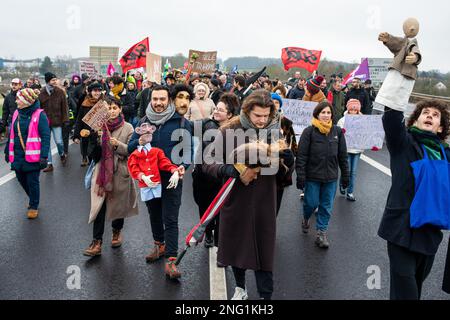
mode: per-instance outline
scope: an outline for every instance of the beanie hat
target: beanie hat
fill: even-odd
[[[77,78],[78,78],[79,81],[81,81],[81,79],[79,75],[78,74],[74,74],[72,77],[72,83],[76,77]]]
[[[93,91],[95,89],[103,90],[103,88],[101,84],[97,82],[93,82],[95,83],[91,83],[88,87],[88,91],[89,93]]]
[[[48,83],[53,79],[58,77],[54,74],[50,72],[48,72],[44,74],[46,83]]]
[[[81,78],[83,82],[89,79],[89,78],[88,74],[84,73],[81,75]]]
[[[16,96],[16,99],[20,100],[23,104],[27,106],[31,106],[35,102],[38,97],[38,96],[33,89],[29,88],[19,90]]]
[[[271,99],[274,100],[275,100],[279,101],[280,105],[280,107],[281,109],[283,104],[281,96],[276,93],[272,93],[271,95]]]
[[[318,93],[320,89],[320,86],[324,79],[322,76],[317,76],[316,78],[312,78],[308,80],[306,85],[309,92],[314,95]]]
[[[206,93],[205,95],[205,98],[208,98],[210,93],[210,89],[209,89],[208,85],[202,82],[201,82],[197,84],[196,84],[194,88],[194,93],[196,94],[199,88],[202,86]]]
[[[353,110],[355,110],[359,112],[361,111],[361,102],[359,100],[355,99],[350,99],[347,103],[347,105],[346,106],[348,111]]]
[[[132,84],[136,85],[136,81],[134,77],[135,76],[130,75],[129,77],[128,75],[127,82],[130,83],[134,83]]]

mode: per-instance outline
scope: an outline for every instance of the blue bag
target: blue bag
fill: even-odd
[[[430,160],[423,145],[424,155],[424,159],[411,163],[415,179],[415,196],[411,205],[410,212],[410,224],[411,228],[419,228],[428,224],[438,227],[443,230],[450,230],[450,166],[443,146],[441,145],[444,160]]]
[[[86,190],[89,190],[91,187],[91,182],[93,173],[96,163],[93,161],[92,160],[87,170],[84,180],[84,185]]]

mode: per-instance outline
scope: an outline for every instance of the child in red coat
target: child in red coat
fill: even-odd
[[[161,183],[160,170],[167,171],[172,173],[167,189],[176,188],[178,184],[178,182],[184,171],[184,167],[178,167],[175,165],[167,158],[162,150],[151,146],[152,135],[156,128],[144,122],[140,127],[136,128],[136,133],[140,134],[146,143],[144,146],[138,146],[138,149],[131,154],[128,160],[128,167],[131,177],[139,182],[139,185],[141,193],[141,201],[147,201],[161,197],[162,188]]]

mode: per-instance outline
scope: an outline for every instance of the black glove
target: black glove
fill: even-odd
[[[9,163],[9,154],[5,153],[5,162],[8,163]],[[6,147],[8,147],[7,145]]]
[[[297,189],[302,190],[306,189],[305,188],[305,179],[301,178],[297,178]]]
[[[224,165],[220,168],[219,173],[219,175],[224,178],[238,178],[240,177],[240,173],[237,171],[233,165]]]
[[[347,189],[348,188],[350,183],[349,178],[350,177],[342,177],[341,180],[341,185],[343,189]]]
[[[40,170],[41,170],[45,169],[48,165],[48,160],[44,158],[41,158],[40,161]]]
[[[291,167],[294,163],[295,159],[293,153],[291,149],[286,149],[282,151],[281,151],[279,155],[280,159],[282,159],[284,160],[284,164],[288,167]]]

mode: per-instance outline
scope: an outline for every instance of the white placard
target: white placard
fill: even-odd
[[[344,126],[347,149],[370,150],[375,147],[381,150],[384,142],[385,134],[382,122],[382,115],[347,115],[345,117],[345,124]]]
[[[313,116],[313,112],[318,103],[316,102],[312,102],[299,100],[287,99],[282,99],[283,103],[282,112],[285,117],[293,122],[293,128],[296,135],[297,142],[305,128],[310,127]]]

